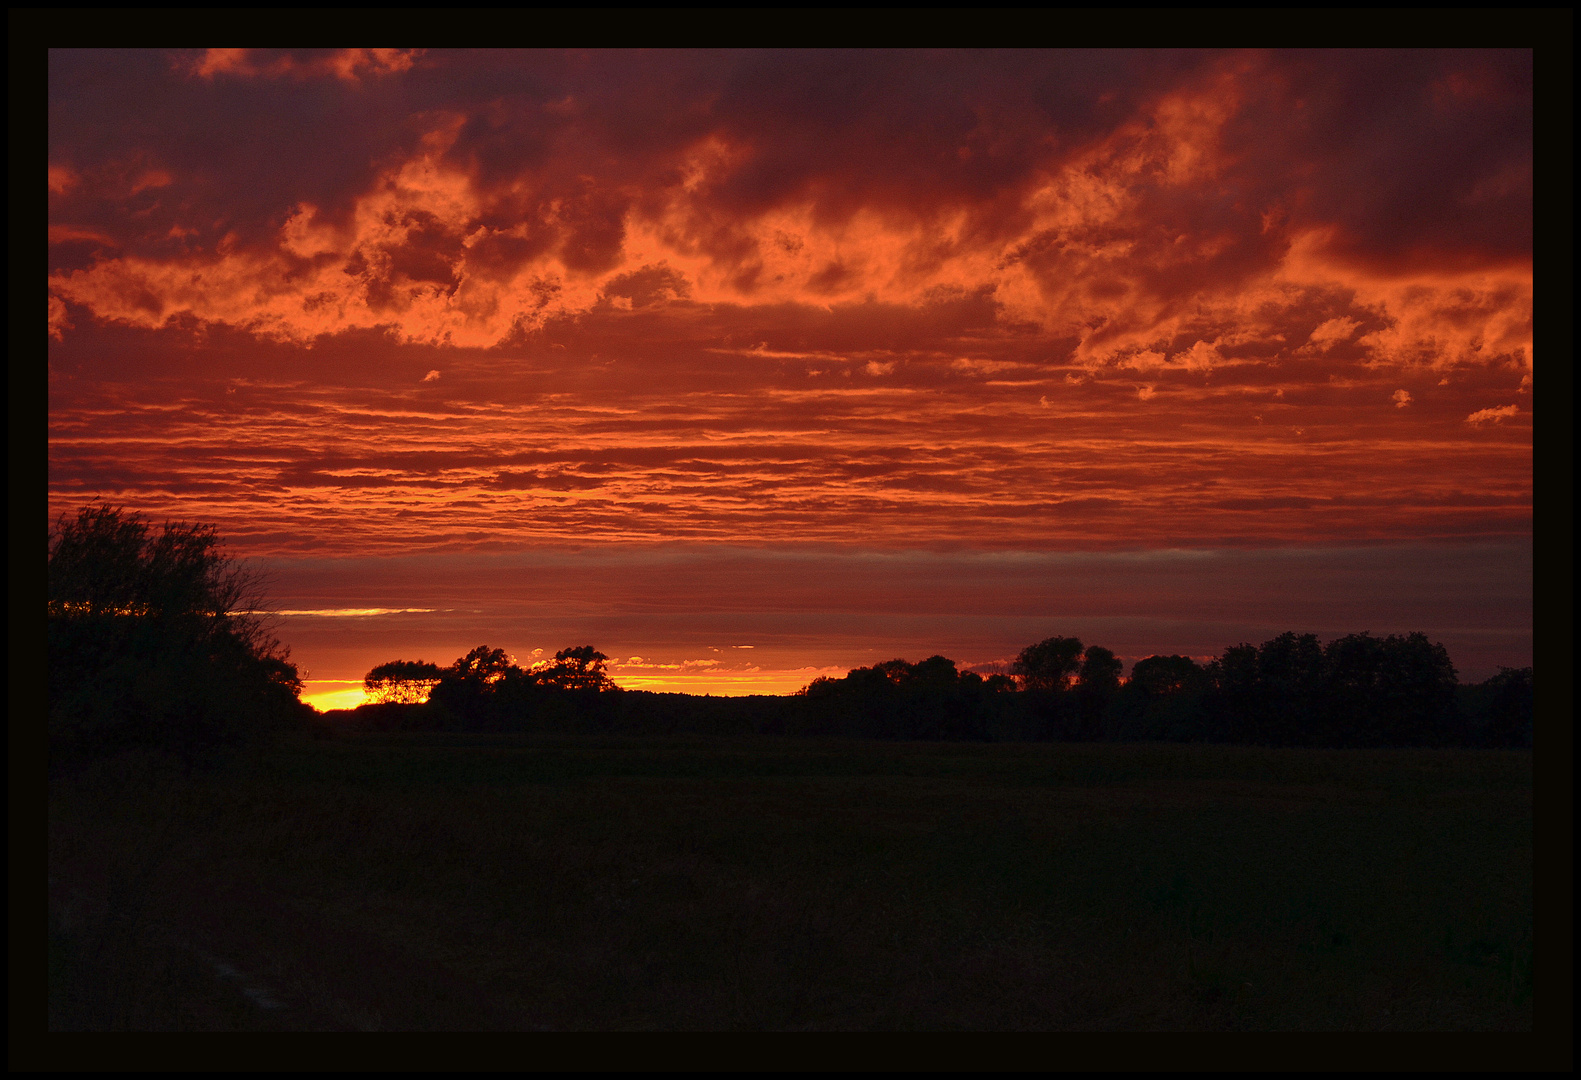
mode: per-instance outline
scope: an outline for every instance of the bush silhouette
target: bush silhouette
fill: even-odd
[[[48,724],[52,757],[61,760],[140,746],[176,751],[187,757],[301,722],[311,710],[299,701],[301,681],[286,649],[271,635],[262,613],[262,582],[223,553],[213,526],[170,523],[154,534],[138,514],[97,504],[56,520],[48,539]]]

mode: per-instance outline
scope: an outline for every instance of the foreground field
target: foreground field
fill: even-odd
[[[296,745],[186,778],[149,760],[124,760],[52,785],[50,819],[52,1029],[711,1029],[1530,1030],[1532,1020],[1532,796],[1530,751],[1284,750],[1183,745],[937,744],[740,739],[707,741],[387,735]]]

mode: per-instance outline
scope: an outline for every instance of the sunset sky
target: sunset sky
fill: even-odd
[[[447,662],[484,642],[528,661],[568,645],[595,644],[625,687],[783,693],[860,664],[940,653],[987,672],[1042,637],[1072,633],[1133,660],[1159,652],[1206,656],[1275,634],[1424,631],[1447,645],[1464,681],[1532,662],[1533,100],[1531,51],[1108,52],[63,51],[49,58],[49,496],[52,516],[98,497],[152,517],[206,521],[272,577],[280,630],[320,707],[355,703],[365,671],[397,656]]]

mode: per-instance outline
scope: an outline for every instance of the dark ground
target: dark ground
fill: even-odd
[[[727,740],[428,735],[370,735],[287,745],[188,776],[158,759],[126,757],[52,782],[49,821],[51,1030],[129,1030],[1530,1030],[1532,1025],[1532,756],[1531,751],[1270,749],[1191,745],[889,743],[748,738]]]

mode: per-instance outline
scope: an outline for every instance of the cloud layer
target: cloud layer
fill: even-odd
[[[100,496],[154,515],[211,520],[246,554],[347,557],[585,544],[831,545],[863,550],[1082,551],[1519,541],[1531,532],[1532,304],[1532,91],[1530,51],[476,52],[377,50],[52,51],[49,62],[50,499],[55,513]],[[376,596],[300,608],[391,606]]]
[[[1175,363],[1190,369],[1343,343],[1376,360],[1440,363],[1530,357],[1531,128],[1530,55],[1523,53],[1126,54],[1122,53],[484,54],[259,56],[228,49],[199,56],[73,52],[52,58],[52,289],[60,321],[77,305],[102,318],[152,328],[190,317],[302,343],[349,329],[385,327],[399,340],[494,347],[590,311],[876,303],[913,309],[944,297],[979,297],[994,329],[1032,328],[1093,369]]]

